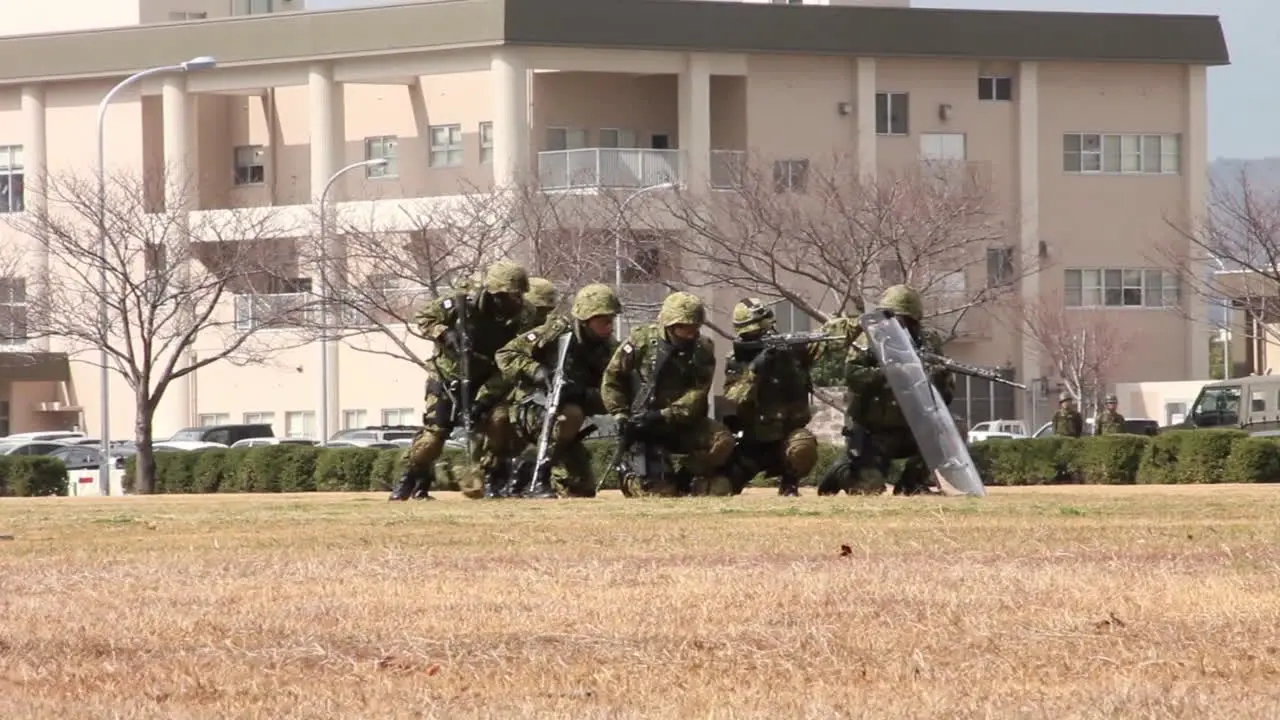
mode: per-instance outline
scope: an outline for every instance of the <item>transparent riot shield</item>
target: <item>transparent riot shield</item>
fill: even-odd
[[[966,442],[957,429],[954,419],[939,392],[930,381],[923,362],[917,353],[908,331],[890,314],[877,310],[861,315],[859,322],[867,339],[868,347],[875,355],[915,439],[922,456],[929,468],[956,491],[973,496],[985,496],[985,488],[969,453]]]

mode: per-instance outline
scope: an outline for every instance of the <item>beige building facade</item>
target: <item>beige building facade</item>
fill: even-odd
[[[1216,17],[945,11],[892,7],[805,7],[725,2],[458,0],[325,12],[246,14],[224,0],[100,0],[58,28],[32,13],[15,26],[27,35],[0,38],[0,243],[25,250],[25,269],[4,279],[5,361],[0,367],[0,433],[98,425],[96,350],[52,338],[24,338],[25,277],[56,277],[58,270],[3,217],[33,211],[42,177],[95,172],[97,105],[111,87],[133,72],[201,56],[217,58],[216,69],[151,77],[114,99],[105,117],[105,168],[153,177],[167,173],[190,177],[194,191],[169,210],[207,217],[243,208],[276,207],[307,223],[321,187],[347,164],[382,158],[385,166],[343,174],[327,195],[341,212],[372,212],[390,217],[405,203],[448,203],[464,188],[533,183],[549,191],[638,188],[669,180],[715,193],[725,167],[741,154],[813,160],[844,154],[868,177],[931,157],[980,163],[988,170],[1009,230],[1006,240],[984,251],[1039,258],[1043,270],[1018,280],[1017,294],[1028,303],[1059,297],[1070,308],[1107,308],[1140,341],[1115,371],[1115,382],[1207,377],[1208,330],[1186,318],[1206,315],[1152,250],[1175,239],[1168,220],[1193,222],[1204,213],[1206,185],[1206,68],[1229,61]],[[420,422],[423,376],[384,336],[328,345],[329,387],[320,386],[321,349],[286,327],[259,332],[258,341],[283,348],[257,366],[215,363],[171,385],[156,419],[157,438],[189,425],[269,420],[279,435],[315,436],[322,392],[328,394],[328,428]],[[987,318],[948,349],[966,362],[1014,366],[1019,379],[1042,387],[1055,382],[1041,353],[1014,328]],[[110,388],[112,436],[127,437],[135,420],[131,393],[117,377]],[[1018,417],[1047,408],[1017,396],[1006,403]],[[231,317],[254,298],[232,298],[223,310]],[[415,355],[430,351],[409,337]],[[296,257],[298,281],[310,280]]]

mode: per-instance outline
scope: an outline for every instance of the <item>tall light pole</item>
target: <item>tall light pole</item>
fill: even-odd
[[[141,80],[155,75],[204,70],[216,67],[217,61],[210,56],[199,56],[175,65],[155,67],[138,72],[124,79],[107,92],[99,104],[97,118],[97,211],[100,271],[99,278],[99,329],[102,344],[99,349],[100,375],[100,398],[101,454],[99,472],[99,490],[104,497],[110,493],[109,475],[110,471],[109,382],[108,355],[106,347],[109,332],[107,288],[107,250],[105,146],[105,115],[110,102],[124,89]]]
[[[677,187],[679,183],[671,182],[665,182],[641,187],[628,196],[619,206],[614,230],[615,252],[615,292],[621,297],[623,280],[622,227],[625,220],[625,212],[628,205],[634,200],[642,195],[652,191]],[[614,328],[615,338],[621,340],[621,322],[615,322]]]
[[[1230,343],[1229,339],[1232,307],[1231,299],[1224,294],[1221,304],[1224,315],[1224,319],[1219,331],[1219,340],[1222,346],[1223,366],[1223,380],[1230,379]],[[1210,258],[1218,267],[1219,272],[1226,273],[1226,266],[1221,258],[1211,254]]]
[[[321,301],[320,314],[321,336],[321,396],[319,426],[319,443],[326,444],[329,436],[329,414],[330,372],[329,349],[330,345],[329,330],[329,295],[327,267],[328,261],[327,215],[325,206],[327,194],[337,179],[345,173],[358,168],[384,167],[388,162],[386,158],[377,158],[350,164],[340,169],[329,177],[318,198],[320,259],[320,285]]]

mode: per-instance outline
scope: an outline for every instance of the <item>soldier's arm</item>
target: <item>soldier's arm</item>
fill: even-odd
[[[601,401],[606,412],[611,415],[628,415],[630,411],[631,379],[635,365],[636,345],[634,341],[636,337],[634,331],[630,338],[615,350],[603,374],[600,389]]]
[[[465,300],[463,296],[450,296],[435,300],[420,311],[415,318],[416,324],[422,337],[438,344],[445,333],[454,328],[457,322],[457,302]]]
[[[516,347],[520,344],[529,342],[527,334],[518,336],[507,343],[495,353],[495,364],[498,371],[492,373],[478,391],[476,395],[475,403],[482,407],[491,407],[497,404],[507,397],[519,383],[521,377],[504,365],[510,363],[511,356],[517,352]]]
[[[699,348],[693,354],[693,361],[695,365],[695,383],[660,412],[668,422],[684,423],[691,422],[707,415],[709,397],[715,374],[716,360],[711,339],[699,338]]]
[[[726,359],[724,378],[724,395],[727,401],[735,405],[739,414],[747,412],[757,399],[758,376],[750,369],[749,364],[737,360],[731,353]]]
[[[498,350],[495,356],[495,361],[500,373],[510,381],[513,385],[523,380],[532,382],[537,369],[547,361],[544,339],[545,333],[554,329],[545,326],[526,332],[518,336]]]
[[[808,345],[804,350],[810,366],[818,362],[832,352],[843,352],[848,341],[844,344],[834,341],[815,343]],[[820,330],[823,334],[848,338],[854,330],[856,324],[851,318],[840,316],[827,321]]]

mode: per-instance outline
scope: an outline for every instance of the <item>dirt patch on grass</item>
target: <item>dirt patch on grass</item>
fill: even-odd
[[[558,717],[587,718],[1108,717],[1276,717],[1280,709],[1280,559],[1280,487],[1207,487],[995,489],[986,500],[922,498],[778,498],[763,490],[735,499],[667,501],[466,502],[456,499],[388,506],[378,495],[341,495],[7,500],[0,502],[0,532],[16,537],[0,545],[0,717]]]

